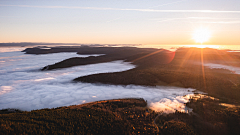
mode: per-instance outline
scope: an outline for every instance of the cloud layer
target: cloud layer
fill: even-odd
[[[203,65],[213,69],[224,69],[229,70],[234,73],[236,74],[240,74],[240,68],[238,67],[231,66],[220,64],[208,63],[206,63]]]
[[[38,71],[41,67],[72,57],[87,57],[90,55],[78,55],[75,53],[61,53],[41,55],[28,55],[21,52],[6,52],[4,53],[0,53],[0,64],[0,109],[9,108],[15,108],[23,110],[29,110],[74,105],[95,101],[120,98],[143,98],[148,101],[148,105],[153,109],[158,111],[173,112],[176,110],[184,111],[185,108],[184,103],[188,101],[188,96],[182,97],[185,95],[193,94],[193,89],[189,89],[173,87],[147,87],[130,85],[126,86],[114,85],[108,85],[84,83],[73,83],[70,81],[77,77],[82,76],[99,73],[125,71],[134,68],[135,66],[129,63],[121,61],[116,61],[105,63],[94,64],[69,68],[65,69],[50,71]]]

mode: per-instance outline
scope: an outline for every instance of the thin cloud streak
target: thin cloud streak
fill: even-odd
[[[196,19],[207,20],[211,19],[212,20],[220,20],[218,19],[223,20],[239,20],[240,18],[219,18],[205,17],[187,17],[190,19]]]
[[[187,19],[190,20],[188,19],[197,20],[240,20],[240,18],[219,18],[205,17],[184,17],[186,18],[183,17],[181,18],[160,18],[148,19],[151,20],[161,21],[164,20],[171,20],[175,19],[173,20],[180,19],[184,19],[182,20]]]
[[[155,8],[165,6],[174,4],[186,1],[188,0],[180,0],[182,1],[177,1],[169,3],[166,3],[164,4],[151,7],[148,8]]]
[[[183,20],[181,21],[186,20],[212,20],[212,21],[206,21],[202,22],[204,21],[198,22],[200,21],[196,22],[190,22],[193,23],[204,23],[219,24],[238,24],[240,23],[240,19],[238,18],[219,18],[203,17],[189,17],[185,18],[163,18],[149,19],[155,21],[162,23],[160,22],[165,22],[179,20]],[[220,21],[220,20],[230,20],[228,21]],[[213,21],[214,20],[216,20],[217,21]],[[219,20],[218,22],[217,20],[218,20]],[[233,21],[230,21],[231,20]]]
[[[194,23],[199,23],[212,24],[239,24],[240,22],[240,21],[207,21],[203,22],[196,22]]]
[[[185,18],[171,18],[173,19],[168,19],[159,21],[157,22],[162,22],[173,21],[183,19]]]
[[[2,7],[18,7],[35,8],[44,8],[61,9],[78,9],[95,10],[108,10],[125,11],[130,11],[147,12],[151,12],[168,13],[240,13],[240,11],[228,11],[212,10],[164,10],[148,9],[129,9],[113,8],[106,8],[90,7],[77,7],[61,6],[40,6],[24,5],[0,5]]]
[[[188,17],[188,19],[213,19],[215,18],[207,17]]]
[[[202,23],[207,23],[220,24],[239,24],[240,22],[240,21],[219,21],[215,22],[204,22]]]

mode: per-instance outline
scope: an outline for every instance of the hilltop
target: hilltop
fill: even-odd
[[[75,52],[79,54],[105,54],[97,57],[93,56],[85,58],[77,57],[67,59],[54,64],[45,66],[40,70],[55,70],[61,68],[66,68],[74,66],[107,62],[117,60],[124,60],[137,66],[136,68],[126,71],[114,73],[104,73],[84,76],[74,79],[74,82],[101,83],[107,84],[126,85],[132,84],[136,85],[153,86],[159,85],[174,86],[189,88],[193,88],[207,93],[212,96],[220,98],[233,99],[239,102],[240,96],[240,76],[228,70],[224,69],[212,69],[204,66],[205,63],[214,63],[238,67],[240,67],[240,54],[229,52],[225,50],[221,50],[206,48],[203,49],[199,48],[181,48],[174,52],[162,49],[146,48],[124,47],[95,47],[83,46],[81,47],[54,47],[50,49],[30,48],[23,51],[29,54],[43,54],[65,52]]]

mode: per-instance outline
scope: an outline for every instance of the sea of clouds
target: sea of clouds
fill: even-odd
[[[205,63],[204,66],[214,69],[224,69],[229,70],[234,73],[236,74],[240,74],[240,68],[238,67],[231,66],[227,65],[220,64],[210,63]]]
[[[0,109],[12,108],[30,111],[30,110],[46,108],[53,108],[63,106],[75,105],[101,100],[124,98],[144,98],[148,103],[149,107],[157,111],[172,112],[176,110],[182,111],[186,110],[184,103],[188,102],[189,97],[193,94],[194,89],[187,88],[169,87],[160,86],[154,87],[148,87],[132,85],[125,86],[117,85],[109,85],[85,83],[73,83],[72,80],[78,77],[83,76],[100,73],[125,71],[136,67],[129,62],[118,61],[80,66],[76,66],[71,68],[61,69],[50,71],[40,71],[41,68],[47,65],[55,63],[71,57],[88,57],[93,55],[78,55],[75,53],[59,53],[39,55],[32,55],[17,51],[12,52],[4,52],[0,53]]]

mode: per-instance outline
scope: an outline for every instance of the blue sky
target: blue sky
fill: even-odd
[[[236,44],[240,45],[240,0],[149,0],[74,0],[55,0],[49,1],[43,0],[39,1],[21,0],[0,0],[0,42],[38,42],[89,43],[112,44],[196,44],[192,38],[192,34],[197,28],[202,27],[208,28],[212,34],[210,40],[204,44]]]

